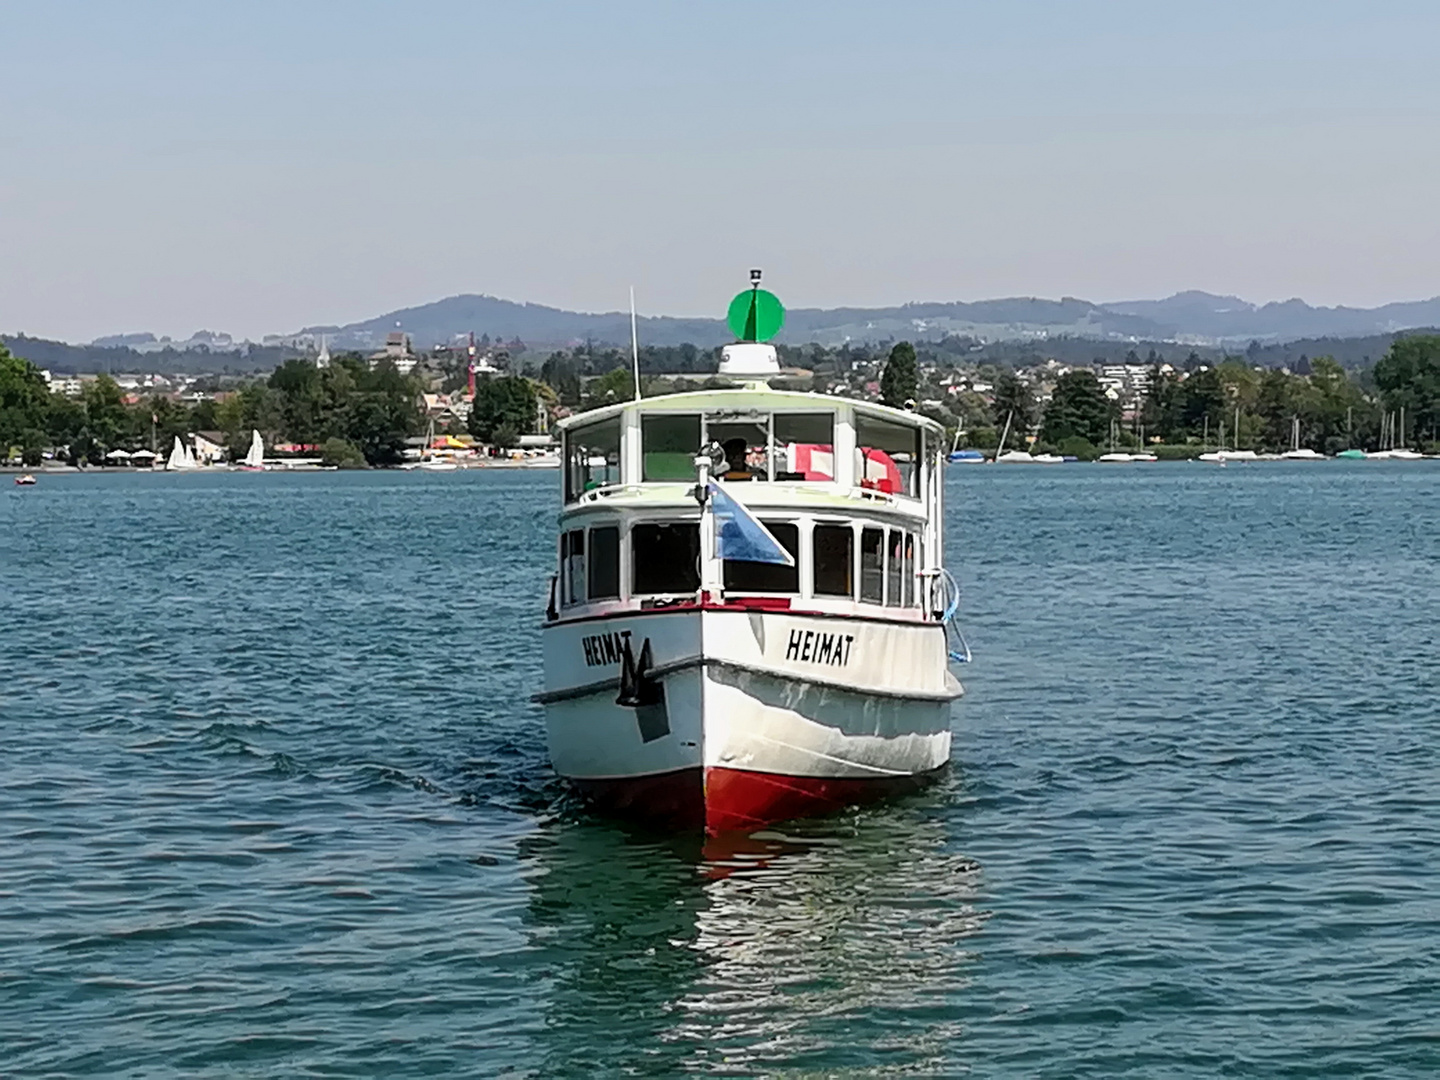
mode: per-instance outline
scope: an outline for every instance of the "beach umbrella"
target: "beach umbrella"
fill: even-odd
[[[141,458],[154,460],[158,455],[155,452],[143,449],[133,453],[130,456],[132,460]]]
[[[105,455],[107,460],[127,460],[133,456],[122,449],[115,449]]]

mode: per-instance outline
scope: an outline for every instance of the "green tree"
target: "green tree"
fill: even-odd
[[[360,448],[344,439],[333,436],[325,440],[321,447],[321,459],[323,464],[342,469],[366,468],[366,459]]]
[[[1108,437],[1111,421],[1118,413],[1106,395],[1094,372],[1087,369],[1075,369],[1058,378],[1050,403],[1045,408],[1042,438],[1053,445],[1072,438],[1086,439],[1092,446],[1102,446]]]
[[[44,451],[47,441],[45,432],[37,428],[31,428],[23,432],[21,437],[22,453],[22,462],[25,466],[34,467],[42,464]]]
[[[496,449],[504,451],[517,445],[519,433],[513,425],[508,422],[503,422],[495,428],[490,440]]]
[[[915,349],[911,343],[902,341],[896,344],[891,350],[880,380],[882,403],[897,408],[904,408],[907,402],[918,399],[918,373]]]
[[[303,444],[315,444],[320,443],[325,424],[321,371],[309,359],[290,359],[273,372],[268,381],[269,389],[278,394],[277,407],[280,427],[284,435],[293,441]]]
[[[1293,378],[1278,369],[1270,369],[1262,374],[1255,408],[1260,424],[1260,438],[1263,444],[1274,449],[1289,449],[1291,426],[1296,406],[1292,390]]]
[[[125,404],[121,390],[110,376],[102,374],[84,388],[82,398],[86,416],[85,430],[100,454],[131,441],[134,427],[131,415]],[[92,451],[92,461],[96,453]]]
[[[532,430],[537,410],[537,401],[535,389],[528,379],[518,376],[486,377],[478,382],[469,420],[470,433],[483,442],[493,442],[497,432],[502,426],[507,426],[518,435]]]
[[[1184,437],[1181,409],[1180,379],[1175,372],[1166,370],[1158,362],[1151,369],[1144,398],[1141,405],[1141,420],[1147,434],[1160,436],[1164,442],[1183,441]]]
[[[373,466],[397,465],[403,458],[406,439],[420,431],[421,415],[417,402],[419,395],[418,386],[397,371],[392,363],[382,360],[373,371],[351,372],[352,376],[358,374],[355,391],[348,396],[343,411],[343,437],[360,448],[367,462]]]
[[[1179,401],[1180,417],[1185,435],[1197,436],[1203,434],[1207,419],[1211,439],[1218,438],[1219,424],[1227,413],[1228,398],[1218,370],[1212,367],[1192,372],[1180,386]]]
[[[540,379],[554,390],[560,403],[573,409],[581,404],[581,384],[579,376],[580,365],[561,351],[547,358],[540,368]]]
[[[584,388],[583,402],[586,410],[630,400],[634,397],[634,385],[632,373],[628,368],[614,367],[600,377],[590,381]]]
[[[1385,409],[1393,411],[1406,410],[1406,431],[1435,440],[1440,429],[1440,335],[1416,335],[1397,339],[1386,354],[1376,363],[1373,374],[1375,385],[1380,390]]]
[[[0,343],[0,455],[7,456],[11,446],[24,446],[24,433],[45,428],[50,408],[50,393],[43,377],[29,361],[14,356]]]
[[[1003,427],[1008,417],[1011,433],[1010,438],[1022,437],[1029,432],[1035,423],[1036,403],[1032,389],[1012,371],[1005,371],[999,376],[995,385],[992,408],[997,427]]]

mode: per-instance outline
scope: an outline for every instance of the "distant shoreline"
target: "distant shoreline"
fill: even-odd
[[[80,468],[67,465],[17,466],[0,464],[0,474],[25,475],[155,475],[187,474],[214,475],[246,471],[261,471],[282,474],[294,474],[328,472],[398,472],[411,471],[398,466],[379,466],[360,469],[341,469],[315,466],[288,468],[282,466],[257,470],[245,470],[240,468],[204,467],[192,470],[176,470],[114,466]],[[462,465],[456,471],[514,470],[544,472],[559,471],[555,465],[536,465],[523,461],[497,461],[480,465]]]

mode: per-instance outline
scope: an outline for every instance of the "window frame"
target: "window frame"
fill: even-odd
[[[648,421],[686,420],[692,419],[696,420],[697,439],[694,447],[687,451],[688,460],[692,460],[707,443],[705,432],[705,415],[702,409],[695,411],[668,411],[640,412],[635,427],[639,445],[639,480],[643,483],[682,483],[694,481],[693,466],[691,475],[684,479],[662,478],[652,479],[646,475],[647,438],[645,428]]]
[[[694,595],[700,591],[702,576],[699,562],[703,557],[703,552],[700,548],[699,529],[700,523],[697,518],[641,518],[630,522],[626,530],[626,560],[629,566],[629,598],[668,597]],[[639,529],[649,527],[660,528],[673,527],[694,528],[696,536],[697,561],[694,587],[689,589],[641,590],[636,577],[639,566],[635,553],[635,533]]]
[[[808,597],[815,599],[855,601],[857,580],[857,549],[855,523],[829,520],[813,520],[810,529],[810,571],[808,575],[809,587]],[[816,534],[823,529],[846,533],[849,538],[847,542],[846,575],[849,590],[845,593],[820,591],[816,576],[821,564],[816,552]]]
[[[855,409],[852,420],[854,443],[852,456],[853,486],[860,488],[866,487],[866,449],[883,453],[899,468],[901,463],[895,461],[893,454],[903,452],[911,454],[909,482],[898,491],[885,493],[917,500],[924,498],[926,440],[924,427],[872,414],[862,409]],[[905,451],[893,450],[867,443],[862,431],[864,425],[870,425],[910,432],[911,444]]]
[[[722,588],[727,596],[733,593],[740,596],[779,597],[800,598],[804,596],[804,584],[807,576],[804,555],[805,541],[800,519],[794,517],[786,518],[769,517],[759,519],[762,525],[773,531],[775,526],[786,526],[795,530],[795,546],[793,551],[786,547],[796,562],[792,569],[795,576],[794,589],[778,590],[749,589],[730,585],[726,570],[733,563],[744,565],[745,560],[720,560]]]
[[[563,503],[567,505],[575,503],[588,491],[593,489],[586,486],[590,479],[588,460],[591,454],[587,453],[584,461],[577,466],[574,456],[577,439],[582,433],[614,425],[616,431],[615,460],[613,465],[614,479],[609,478],[612,468],[608,461],[605,470],[606,480],[596,485],[596,489],[623,484],[625,441],[625,426],[621,413],[613,416],[574,426],[566,429],[562,436]]]
[[[623,549],[621,524],[617,521],[588,526],[587,530],[586,545],[586,603],[591,603],[622,599],[623,586]],[[597,593],[595,579],[599,560],[594,557],[596,553],[596,533],[615,532],[615,569],[614,573],[615,589],[614,593]]]

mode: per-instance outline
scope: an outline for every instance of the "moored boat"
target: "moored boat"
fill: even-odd
[[[1063,457],[1055,454],[1045,453],[1033,455],[1027,451],[1017,449],[1000,454],[994,459],[996,464],[1059,464],[1064,462]]]
[[[771,389],[764,380],[780,370],[760,314],[779,303],[756,287],[736,343],[724,348],[720,375],[746,381],[742,387],[645,398],[584,413],[562,422],[562,494],[558,562],[543,630],[547,739],[556,771],[601,806],[663,827],[744,830],[918,787],[942,772],[950,757],[950,705],[963,691],[949,668],[953,583],[942,567],[943,428],[916,413],[828,396]]]
[[[252,439],[246,454],[242,460],[240,467],[243,471],[261,471],[265,470],[264,457],[264,446],[262,437],[257,429],[252,429]]]

